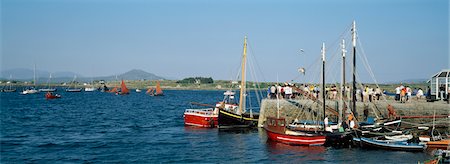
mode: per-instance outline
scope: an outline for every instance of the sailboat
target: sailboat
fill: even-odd
[[[221,102],[217,104],[219,109],[218,120],[218,129],[227,129],[248,128],[252,128],[256,127],[258,120],[259,114],[254,113],[250,111],[250,113],[246,113],[246,78],[245,80],[246,73],[245,66],[246,68],[247,46],[247,38],[245,35],[244,40],[243,51],[241,67],[241,81],[239,99],[239,105],[234,104],[230,104],[227,102]],[[228,91],[226,96],[228,95],[234,99],[234,92]],[[227,104],[228,106],[230,108],[227,108]]]
[[[92,92],[96,90],[95,86],[94,85],[94,81],[92,78],[92,81],[90,82],[92,82],[90,87],[87,87],[83,90],[86,92]]]
[[[294,124],[288,124],[285,119],[279,116],[279,111],[277,117],[268,117],[265,123],[264,128],[267,133],[268,139],[278,142],[284,143],[292,145],[309,145],[307,146],[316,145],[324,145],[326,140],[326,134],[325,130],[327,125],[326,120],[323,124],[323,129],[319,126],[301,124],[303,125],[298,126]],[[326,90],[325,89],[325,45],[323,42],[322,49],[322,91]],[[323,118],[325,121],[326,116],[325,115],[326,106],[325,105],[325,94],[326,93],[322,92],[323,103]],[[318,121],[315,122],[319,123]]]
[[[34,65],[33,76],[33,87],[24,89],[22,92],[19,93],[23,95],[30,94],[34,94],[40,92],[34,88],[36,88],[36,64]]]
[[[8,80],[5,86],[1,91],[4,92],[16,92],[16,88],[13,88],[12,83],[12,75],[10,75],[9,82]]]
[[[77,77],[75,74],[73,81],[72,79],[71,85],[66,89],[66,92],[81,92],[82,90],[82,88],[77,88],[75,87],[76,85],[75,81]],[[73,85],[73,88],[70,87]]]
[[[149,94],[151,96],[164,96],[163,92],[160,86],[160,82],[158,81],[156,85],[156,89],[150,88],[147,90],[146,94]]]
[[[49,78],[47,82],[47,88],[42,88],[38,90],[41,92],[54,92],[58,89],[54,88],[50,88],[50,83],[52,76],[52,75],[50,72]]]
[[[123,95],[129,94],[129,90],[126,86],[124,82],[124,80],[122,80],[121,84],[121,88],[120,92],[116,92],[116,94]]]

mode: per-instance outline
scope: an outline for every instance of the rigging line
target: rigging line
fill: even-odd
[[[259,86],[258,85],[258,81],[256,77],[256,72],[254,70],[254,62],[251,60],[249,60],[248,64],[251,71],[250,70],[250,75],[251,75],[254,81],[253,82],[252,87],[254,87],[254,91],[256,95],[257,100],[260,100],[261,96],[262,98],[262,93],[260,93],[261,91]],[[261,106],[260,101],[257,101],[259,106]]]
[[[360,54],[361,54],[363,63],[369,74],[377,87],[381,89],[381,88],[378,83],[372,70],[370,66],[370,63],[368,62],[367,55],[366,55],[362,44],[359,38],[358,42],[360,46],[361,51]],[[387,102],[387,101],[386,97],[382,96],[383,100]]]
[[[266,79],[263,73],[261,72],[262,70],[258,63],[258,61],[257,61],[255,56],[256,56],[251,45],[249,41],[247,39],[247,47],[249,48],[252,55],[251,56],[254,61],[255,61],[256,67],[257,67],[259,72],[262,77],[263,81],[266,81]]]

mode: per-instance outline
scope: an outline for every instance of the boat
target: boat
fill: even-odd
[[[92,92],[96,90],[96,88],[94,87],[87,87],[83,90],[86,92]]]
[[[184,118],[184,124],[189,126],[193,126],[205,128],[213,128],[217,127],[218,123],[218,109],[216,108],[206,108],[204,109],[186,109],[183,116]]]
[[[50,86],[50,82],[52,77],[52,75],[50,72],[49,78],[47,82],[47,88],[43,88],[39,89],[39,92],[54,92],[58,89],[55,88],[51,88]]]
[[[243,53],[242,57],[241,70],[241,83],[240,88],[239,103],[238,105],[234,104],[230,105],[229,103],[225,102],[219,102],[220,109],[219,107],[218,122],[218,129],[228,129],[230,130],[242,128],[255,128],[257,125],[259,114],[253,113],[251,107],[249,113],[246,112],[246,83],[245,76],[246,72],[245,68],[246,64],[247,48],[247,37],[244,37]],[[226,108],[225,105],[227,104],[233,108]]]
[[[124,82],[124,80],[122,80],[121,83],[121,87],[120,92],[116,92],[116,94],[122,95],[126,95],[129,94],[129,90],[126,86]]]
[[[143,92],[142,91],[142,90],[137,88],[135,91],[137,93]]]
[[[34,88],[36,88],[36,64],[34,65],[33,78],[33,87],[29,87],[25,88],[22,92],[19,93],[23,95],[31,94],[35,94],[40,92]]]
[[[29,87],[31,88],[27,88],[23,90],[20,94],[24,95],[29,94],[34,94],[40,92],[33,87]]]
[[[84,89],[80,88],[77,88],[75,87],[76,85],[75,81],[77,77],[75,74],[74,78],[68,88],[67,87],[65,91],[68,92],[80,92]],[[71,87],[73,84],[73,88]]]
[[[146,94],[149,94],[151,96],[164,96],[163,92],[160,86],[160,82],[158,81],[156,85],[156,89],[150,88],[146,91]]]
[[[2,92],[16,92],[16,88],[13,88],[12,75],[10,75],[9,81],[7,81],[5,86],[4,87],[1,91]]]
[[[396,142],[403,141],[407,141],[413,138],[413,135],[409,134],[408,135],[402,134],[402,135],[386,136],[383,137],[386,138],[387,140],[394,141],[398,141]]]
[[[360,140],[364,147],[373,148],[379,148],[387,150],[392,150],[411,151],[423,151],[425,147],[424,145],[416,144],[418,143],[400,142],[396,142],[382,141],[378,140],[375,138],[369,138],[361,137]]]
[[[305,131],[291,130],[287,128],[285,118],[281,118],[267,117],[267,119],[264,128],[266,130],[269,141],[270,140],[287,144],[292,145],[302,145],[309,146],[320,145],[324,145],[326,140],[326,136],[322,133],[313,131]]]
[[[54,99],[61,98],[61,95],[57,94],[53,95],[52,92],[48,92],[45,94],[45,98],[48,99]]]
[[[450,139],[444,139],[442,140],[436,141],[432,141],[426,142],[426,148],[429,149],[435,149],[450,150]]]
[[[308,146],[319,145],[324,145],[327,139],[327,133],[329,132],[324,131],[327,129],[328,123],[323,122],[321,126],[319,121],[310,120],[311,122],[315,122],[315,124],[298,124],[296,120],[291,124],[287,123],[285,118],[279,116],[279,109],[277,106],[277,117],[267,117],[264,126],[268,136],[268,139],[274,141],[292,145],[304,145]],[[322,46],[322,63],[323,61],[322,69],[325,70],[325,43]],[[323,111],[323,119],[327,120],[325,113],[326,108],[325,103],[325,95],[322,91]],[[325,90],[325,73],[326,72],[322,71],[323,87],[322,89]],[[277,103],[280,101],[277,97]]]

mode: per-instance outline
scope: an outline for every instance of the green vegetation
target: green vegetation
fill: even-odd
[[[190,78],[185,78],[182,80],[177,81],[176,83],[187,84],[210,84],[214,83],[214,80],[210,77],[207,78],[203,77],[188,77]]]

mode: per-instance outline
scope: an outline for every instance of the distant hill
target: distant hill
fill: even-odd
[[[89,82],[93,80],[102,80],[111,81],[118,80],[122,79],[127,80],[156,80],[167,79],[160,76],[138,69],[134,69],[129,71],[122,74],[117,75],[117,79],[116,80],[116,75],[107,76],[89,77],[85,77],[79,74],[72,72],[64,71],[66,72],[58,72],[52,73],[52,78],[51,83],[57,83],[68,82],[72,81],[75,75],[77,76],[76,81],[81,82]],[[1,71],[0,79],[9,79],[9,76],[12,75],[12,79],[16,80],[25,81],[31,81],[33,78],[33,70],[31,69],[17,68],[19,69],[13,69]],[[36,79],[38,83],[45,83],[48,81],[50,73],[49,71],[36,70]]]
[[[18,68],[16,69],[12,69],[1,71],[0,78],[7,79],[9,79],[11,74],[13,79],[24,80],[26,80],[33,79],[33,75],[34,73],[33,69]],[[52,73],[52,77],[55,78],[66,78],[68,77],[73,78],[74,76],[75,75],[79,77],[82,77],[82,75],[71,72],[65,71],[67,72],[56,72]],[[36,70],[36,78],[41,78],[48,79],[49,75],[50,77],[50,72],[41,70]]]
[[[403,80],[395,81],[386,82],[385,84],[398,84],[402,83],[413,84],[421,83],[425,83],[430,79],[420,78],[418,79],[407,79]]]
[[[119,75],[117,75],[117,79],[120,80],[120,79],[129,80],[157,80],[166,79],[164,78],[156,75],[152,73],[149,73],[145,71],[137,69],[133,69],[129,71]],[[96,77],[93,79],[98,80],[104,80],[109,81],[116,80],[116,76],[114,75],[110,76],[100,77]]]

